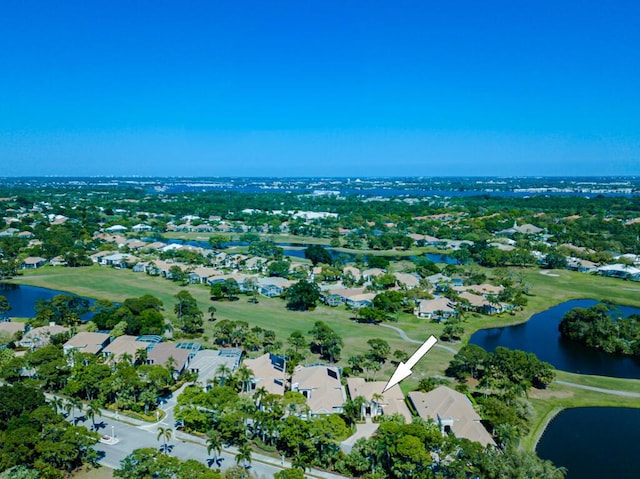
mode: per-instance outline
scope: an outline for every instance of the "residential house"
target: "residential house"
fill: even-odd
[[[412,289],[420,286],[420,279],[417,275],[413,274],[405,273],[394,273],[399,285],[404,289]]]
[[[294,283],[286,278],[274,277],[268,277],[266,278],[258,278],[258,292],[262,295],[268,297],[275,297],[280,296]]]
[[[594,273],[598,271],[598,267],[596,263],[586,260],[574,257],[568,257],[567,260],[567,264],[566,268],[570,270],[585,273]]]
[[[204,388],[209,387],[218,377],[218,371],[221,365],[226,366],[231,374],[236,370],[240,363],[242,354],[242,350],[229,348],[230,349],[212,350],[199,350],[190,362],[188,366],[189,371],[198,374],[197,384]]]
[[[640,281],[640,268],[635,267],[622,264],[615,264],[609,265],[602,266],[597,269],[598,274],[609,277],[626,279],[634,281]]]
[[[37,257],[26,257],[20,265],[20,269],[35,269],[44,266],[47,262],[47,258]]]
[[[18,332],[23,332],[27,323],[17,322],[0,319],[0,334],[4,334],[11,338]]]
[[[285,365],[286,361],[283,357],[273,355],[268,352],[263,355],[254,359],[245,359],[244,364],[253,372],[252,385],[252,389],[264,388],[268,393],[273,394],[284,395],[286,379]]]
[[[514,225],[510,228],[509,228],[496,232],[495,235],[502,236],[511,236],[515,234],[530,235],[536,235],[544,231],[543,229],[530,224],[525,224],[518,227],[517,222],[514,221]]]
[[[175,344],[162,342],[155,345],[147,354],[147,363],[167,367],[171,366],[174,377],[177,376],[188,367],[191,351],[187,349],[178,348]]]
[[[346,303],[348,299],[354,296],[362,295],[364,292],[364,288],[335,288],[328,290],[321,292],[324,303],[330,306],[338,306]]]
[[[459,295],[461,301],[460,304],[463,309],[473,311],[479,312],[490,315],[500,313],[505,311],[508,309],[508,305],[504,303],[493,303],[483,296],[468,292],[465,291]]]
[[[18,346],[32,349],[36,349],[49,345],[51,336],[68,332],[69,328],[58,325],[54,323],[50,323],[48,326],[44,326],[31,329],[23,335],[22,339],[17,344]]]
[[[373,278],[386,274],[386,271],[382,269],[378,268],[372,268],[362,271],[362,278],[366,281],[371,281]]]
[[[93,332],[88,332],[80,332],[76,334],[66,342],[64,343],[63,347],[64,353],[69,353],[72,351],[76,351],[84,353],[94,354],[95,355],[100,353],[109,343],[111,339],[110,335],[107,333]]]
[[[373,300],[377,293],[364,293],[352,295],[346,298],[346,304],[350,307],[354,309],[359,309],[365,307],[369,307],[373,306]]]
[[[415,391],[409,393],[408,397],[418,415],[425,420],[434,419],[440,427],[443,434],[452,433],[457,437],[479,442],[483,446],[491,445],[495,446],[494,440],[481,423],[481,418],[474,409],[469,399],[464,395],[446,386],[441,386],[427,393]]]
[[[313,416],[343,412],[343,407],[346,400],[346,393],[340,379],[340,372],[339,368],[333,366],[317,365],[319,366],[300,367],[296,368],[292,377],[291,390],[299,392],[305,396],[309,410],[309,415]]]
[[[119,269],[126,269],[129,264],[135,264],[138,260],[137,258],[129,254],[125,253],[116,253],[104,256],[99,259],[99,264],[109,266]]]
[[[417,306],[414,311],[415,315],[420,318],[424,318],[429,320],[440,321],[446,320],[457,315],[457,311],[453,303],[447,297],[435,297],[434,299],[426,300],[419,300]]]
[[[383,381],[374,381],[366,382],[363,378],[351,377],[347,379],[347,385],[350,396],[352,400],[359,396],[364,398],[366,402],[361,407],[361,417],[369,417],[373,418],[383,415],[389,416],[394,414],[398,414],[404,418],[406,423],[412,423],[412,415],[405,401],[405,397],[398,385],[394,386],[383,393],[386,383]]]
[[[207,284],[208,279],[213,276],[219,275],[222,273],[218,270],[213,268],[207,267],[198,267],[189,273],[189,282],[192,284]]]
[[[105,231],[109,233],[122,233],[127,231],[127,229],[125,226],[119,225],[113,225],[113,226],[106,228]]]
[[[153,230],[154,229],[150,226],[145,224],[137,224],[132,227],[132,230],[137,233],[144,232],[148,232]]]
[[[132,361],[134,361],[138,350],[146,349],[150,346],[148,342],[138,341],[136,336],[124,335],[116,338],[102,350],[102,354],[107,358],[109,362],[118,362],[123,359],[123,356],[129,356]]]

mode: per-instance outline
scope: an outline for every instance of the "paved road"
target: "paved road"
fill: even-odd
[[[564,385],[581,389],[593,391],[609,394],[628,397],[640,398],[640,393],[633,392],[621,390],[615,390],[602,388],[591,386],[583,385],[575,383],[564,381],[558,380],[553,381],[559,384]]]
[[[397,327],[386,324],[380,324],[380,326],[391,329],[397,332],[403,340],[409,342],[417,344],[422,344],[425,342],[423,341],[416,340],[409,337],[408,336],[405,331]],[[456,355],[458,351],[450,347],[443,344],[442,345],[440,341],[435,344],[435,346],[448,351]]]
[[[166,415],[161,421],[154,423],[148,423],[119,415],[112,411],[103,410],[102,415],[95,418],[99,433],[110,436],[114,435],[117,440],[115,444],[98,443],[94,448],[104,454],[99,463],[105,466],[115,469],[120,468],[120,462],[135,449],[142,448],[161,449],[163,439],[157,440],[159,426],[173,428],[173,437],[167,443],[170,448],[169,454],[183,460],[194,459],[215,468],[225,469],[236,464],[235,457],[237,449],[233,447],[224,449],[217,464],[212,462],[212,456],[207,453],[206,440],[175,429],[173,409],[182,390],[180,388],[162,408]],[[250,471],[261,477],[272,477],[284,468],[292,467],[290,462],[261,454],[253,453]],[[344,476],[323,471],[312,469],[305,472],[308,477],[323,479],[345,479]],[[93,423],[76,411],[74,416],[79,417],[78,424],[91,428]]]

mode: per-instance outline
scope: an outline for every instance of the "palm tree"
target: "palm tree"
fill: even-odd
[[[163,443],[163,452],[167,453],[168,449],[167,444],[167,442],[171,440],[172,435],[173,431],[171,428],[167,427],[159,426],[158,429],[157,438],[158,442],[162,437]]]
[[[86,415],[92,422],[92,429],[96,429],[95,423],[95,419],[96,415],[101,416],[101,411],[100,404],[99,404],[95,401],[91,401],[86,411]]]
[[[146,348],[142,348],[144,349],[138,349],[135,354],[135,363],[139,365],[144,364],[146,364],[148,357],[148,353]]]
[[[243,464],[246,469],[251,463],[251,449],[248,441],[245,441],[239,446],[237,455],[236,456],[236,463],[239,465]]]
[[[269,394],[267,390],[264,386],[261,386],[255,390],[253,398],[254,397],[257,406],[260,406],[264,397],[268,394]]]
[[[54,396],[50,401],[50,405],[54,407],[57,414],[58,413],[65,409],[66,405],[65,401],[62,398]]]
[[[120,361],[125,362],[129,364],[132,364],[133,362],[133,356],[129,353],[125,352],[119,357]]]
[[[380,413],[382,409],[382,401],[384,400],[384,396],[380,393],[374,393],[372,396],[372,402],[375,402],[377,405],[379,410]]]
[[[222,449],[222,439],[221,434],[216,430],[212,429],[208,432],[207,449],[207,453],[211,454],[212,451],[215,452],[214,459],[216,462],[219,457],[221,453]]]
[[[216,375],[219,379],[220,381],[220,385],[223,386],[225,385],[227,379],[229,379],[232,373],[231,369],[225,364],[221,364],[217,367],[216,371]]]
[[[209,321],[214,321],[215,319],[215,313],[217,312],[217,308],[214,306],[209,306],[208,310],[209,314]]]
[[[250,389],[251,381],[253,377],[253,371],[244,364],[242,364],[238,369],[236,373],[237,377],[241,384],[242,392],[246,392]]]
[[[70,398],[68,403],[70,407],[74,423],[76,419],[75,415],[75,411],[76,407],[79,411],[82,411],[83,405],[82,401],[80,399],[72,397],[73,398]]]

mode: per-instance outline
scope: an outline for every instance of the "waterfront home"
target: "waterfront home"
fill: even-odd
[[[44,266],[47,262],[47,258],[37,257],[31,257],[31,256],[24,259],[20,266],[20,269],[35,269]]]
[[[618,264],[607,265],[597,268],[597,273],[604,276],[625,279],[633,281],[640,281],[640,268],[623,264],[618,263]]]
[[[20,341],[16,344],[20,347],[35,349],[47,346],[50,342],[51,336],[68,332],[69,328],[58,325],[54,323],[51,323],[47,326],[45,326],[34,328],[25,333]]]
[[[456,437],[463,438],[478,442],[484,446],[490,445],[495,446],[494,440],[481,423],[481,418],[474,409],[469,399],[464,395],[446,386],[441,386],[427,393],[415,391],[409,393],[408,397],[414,409],[421,418],[427,420],[434,420],[439,426],[443,434],[453,433]]]

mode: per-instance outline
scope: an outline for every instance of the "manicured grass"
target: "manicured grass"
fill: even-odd
[[[175,302],[174,295],[186,288],[196,299],[204,315],[204,336],[211,338],[216,322],[208,322],[208,306],[216,306],[216,320],[228,319],[245,321],[252,325],[275,331],[278,338],[284,343],[292,331],[299,330],[306,334],[313,326],[316,321],[324,321],[341,336],[344,342],[341,364],[346,365],[346,360],[352,355],[368,350],[366,340],[379,337],[388,341],[392,350],[402,349],[411,354],[416,346],[403,341],[395,331],[371,324],[360,324],[351,319],[353,314],[341,307],[335,308],[319,305],[314,311],[302,312],[287,311],[283,299],[259,297],[259,304],[250,303],[247,296],[241,295],[238,301],[211,301],[208,287],[201,285],[190,285],[182,288],[179,284],[164,279],[130,271],[97,266],[81,268],[62,268],[46,267],[30,271],[13,279],[15,283],[25,284],[70,292],[93,298],[121,301],[127,298],[150,294],[163,300],[166,316],[170,319],[176,318],[173,309]],[[424,327],[416,328],[412,333],[417,340],[425,339],[431,334],[438,335],[442,326],[424,322]],[[449,352],[441,353],[432,360],[429,370],[437,370],[441,375],[452,356]],[[408,324],[419,321],[411,315],[402,315],[402,319]],[[310,354],[309,361],[318,360]],[[384,371],[380,371],[377,376],[382,378]]]
[[[259,304],[251,304],[245,296],[234,302],[210,302],[208,287],[196,285],[186,287],[198,301],[205,314],[209,305],[216,305],[216,319],[244,320],[250,324],[273,330],[284,343],[291,332],[297,330],[307,333],[316,321],[324,321],[342,337],[344,342],[341,364],[345,366],[347,357],[368,350],[366,340],[381,337],[389,342],[392,350],[402,349],[411,355],[418,345],[403,341],[395,331],[375,325],[357,324],[351,318],[352,314],[344,309],[321,306],[311,312],[293,312],[286,310],[283,299],[259,298]],[[510,325],[528,320],[533,314],[570,299],[591,298],[640,307],[640,284],[568,271],[551,271],[544,275],[540,269],[513,269],[530,287],[529,305],[515,314],[490,317],[474,314],[468,315],[463,343],[445,344],[457,351],[477,329]],[[164,301],[167,317],[173,318],[174,295],[184,287],[163,279],[129,271],[93,266],[85,268],[57,268],[47,267],[27,272],[24,276],[16,277],[13,282],[62,290],[90,297],[118,301],[149,293]],[[530,399],[535,411],[531,433],[523,439],[523,448],[532,448],[553,412],[563,408],[590,406],[615,406],[640,407],[640,400],[580,389],[555,383],[544,391],[533,390]],[[440,348],[433,348],[426,357],[415,366],[413,375],[401,384],[405,392],[416,386],[423,376],[442,375],[454,353]],[[558,379],[601,388],[640,392],[640,384],[638,380],[579,375],[558,371]],[[432,334],[438,337],[442,331],[442,325],[419,319],[410,314],[399,313],[397,323],[389,323],[404,330],[411,338],[422,341]],[[374,376],[383,381],[393,373],[394,366],[389,363]],[[204,320],[205,336],[211,338],[215,323]],[[495,271],[486,269],[487,276],[492,277]],[[307,361],[318,359],[309,354]]]

